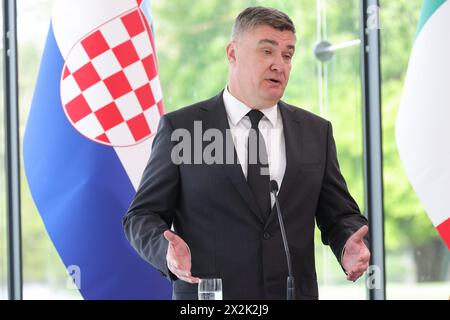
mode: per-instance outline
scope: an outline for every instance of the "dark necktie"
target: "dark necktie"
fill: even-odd
[[[270,179],[269,174],[268,157],[264,139],[259,130],[258,125],[263,115],[262,111],[252,110],[246,115],[250,117],[251,127],[247,147],[247,158],[248,162],[247,181],[249,186],[252,191],[257,202],[264,216],[262,217],[266,220],[270,213],[270,190],[269,183]]]

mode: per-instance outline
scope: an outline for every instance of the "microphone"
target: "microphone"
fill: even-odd
[[[278,183],[274,180],[270,180],[270,192],[274,195],[277,212],[281,233],[284,247],[286,255],[288,269],[287,286],[287,300],[295,300],[295,283],[292,271],[291,257],[286,237],[284,226],[277,194],[278,190]]]

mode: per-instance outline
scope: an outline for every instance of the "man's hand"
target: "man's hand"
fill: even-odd
[[[343,256],[342,261],[343,266],[346,271],[347,275],[347,280],[354,281],[358,279],[367,269],[369,265],[370,256],[370,252],[369,250],[363,241],[363,237],[368,233],[368,226],[363,226],[350,237],[346,242]]]
[[[192,283],[199,283],[199,278],[191,276],[191,254],[189,249],[185,241],[180,237],[172,232],[168,230],[163,233],[165,238],[169,241],[168,251],[166,256],[167,262],[168,267],[171,272],[180,279],[187,282]]]

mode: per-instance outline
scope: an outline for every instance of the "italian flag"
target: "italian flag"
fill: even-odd
[[[450,249],[450,0],[425,0],[423,6],[415,41],[410,59],[396,125],[396,137],[398,149],[408,177],[425,210],[449,249]]]

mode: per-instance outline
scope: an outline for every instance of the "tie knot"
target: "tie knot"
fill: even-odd
[[[258,127],[259,122],[264,115],[261,111],[257,110],[252,110],[248,112],[247,115],[250,119],[252,128],[255,129],[259,128]]]

